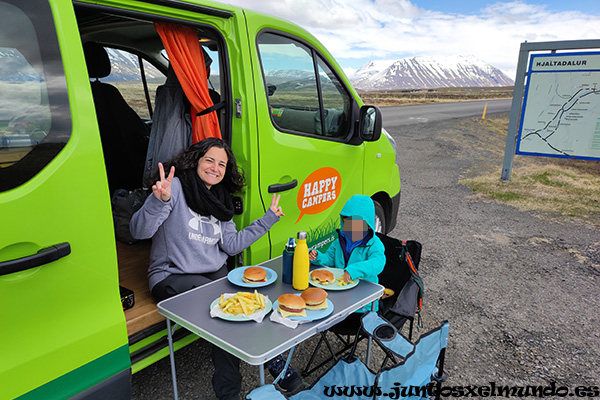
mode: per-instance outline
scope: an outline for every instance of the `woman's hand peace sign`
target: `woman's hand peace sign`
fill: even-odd
[[[160,179],[152,186],[152,190],[155,196],[160,200],[164,202],[168,202],[171,197],[171,182],[174,176],[175,171],[175,167],[173,165],[171,168],[168,176],[165,179],[165,173],[164,168],[162,163],[158,163],[159,171],[159,175]]]
[[[270,208],[278,217],[285,216],[285,215],[282,210],[282,209],[278,204],[280,199],[280,195],[273,194],[272,202],[271,203]]]

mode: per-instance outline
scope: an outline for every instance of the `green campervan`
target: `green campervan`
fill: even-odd
[[[202,135],[203,118],[210,119],[220,136],[229,142],[247,179],[247,190],[236,198],[236,223],[241,228],[265,213],[273,193],[279,193],[286,217],[245,252],[231,259],[231,266],[254,264],[280,255],[288,238],[301,230],[309,232],[309,246],[325,249],[338,225],[340,208],[350,196],[361,192],[375,201],[378,230],[386,232],[395,226],[400,194],[400,182],[393,141],[387,134],[381,135],[381,114],[376,107],[364,105],[331,54],[308,32],[284,20],[212,1],[120,0],[0,0],[0,320],[0,399],[130,398],[131,375],[168,354],[165,324],[148,290],[147,271],[150,242],[126,240],[117,221],[127,220],[127,208],[117,207],[119,200],[135,208],[134,193],[143,197],[144,179],[166,157]],[[191,45],[200,49],[200,60],[164,44],[167,39],[160,29],[176,36],[181,31],[193,32]],[[193,71],[204,71],[192,86],[181,84],[188,79],[172,67],[176,60],[190,64]],[[197,338],[181,329],[176,332],[176,350]]]

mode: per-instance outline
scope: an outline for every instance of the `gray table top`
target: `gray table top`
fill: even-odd
[[[238,291],[248,291],[253,292],[253,288],[240,287],[232,284],[226,277],[189,291],[163,301],[158,304],[159,313],[192,332],[252,365],[260,365],[321,331],[344,319],[347,315],[378,299],[383,293],[383,286],[363,280],[354,288],[347,290],[328,291],[328,299],[334,304],[334,311],[327,318],[300,324],[294,330],[269,320],[269,313],[260,324],[253,321],[234,322],[209,317],[209,305],[223,293],[234,293]],[[258,288],[258,292],[268,296],[274,303],[280,295],[286,293],[299,293],[289,284],[283,284],[281,277],[281,268],[282,258],[278,257],[261,264],[274,270],[278,275],[276,282],[270,285]]]

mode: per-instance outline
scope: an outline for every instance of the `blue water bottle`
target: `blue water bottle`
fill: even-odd
[[[296,246],[294,238],[289,238],[287,243],[283,252],[282,282],[284,283],[291,284],[293,277],[293,259],[295,246]]]

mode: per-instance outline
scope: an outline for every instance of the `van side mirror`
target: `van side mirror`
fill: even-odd
[[[376,141],[380,138],[382,129],[382,117],[380,109],[376,106],[372,105],[365,105],[361,107],[359,117],[359,135],[362,140],[367,141]]]

